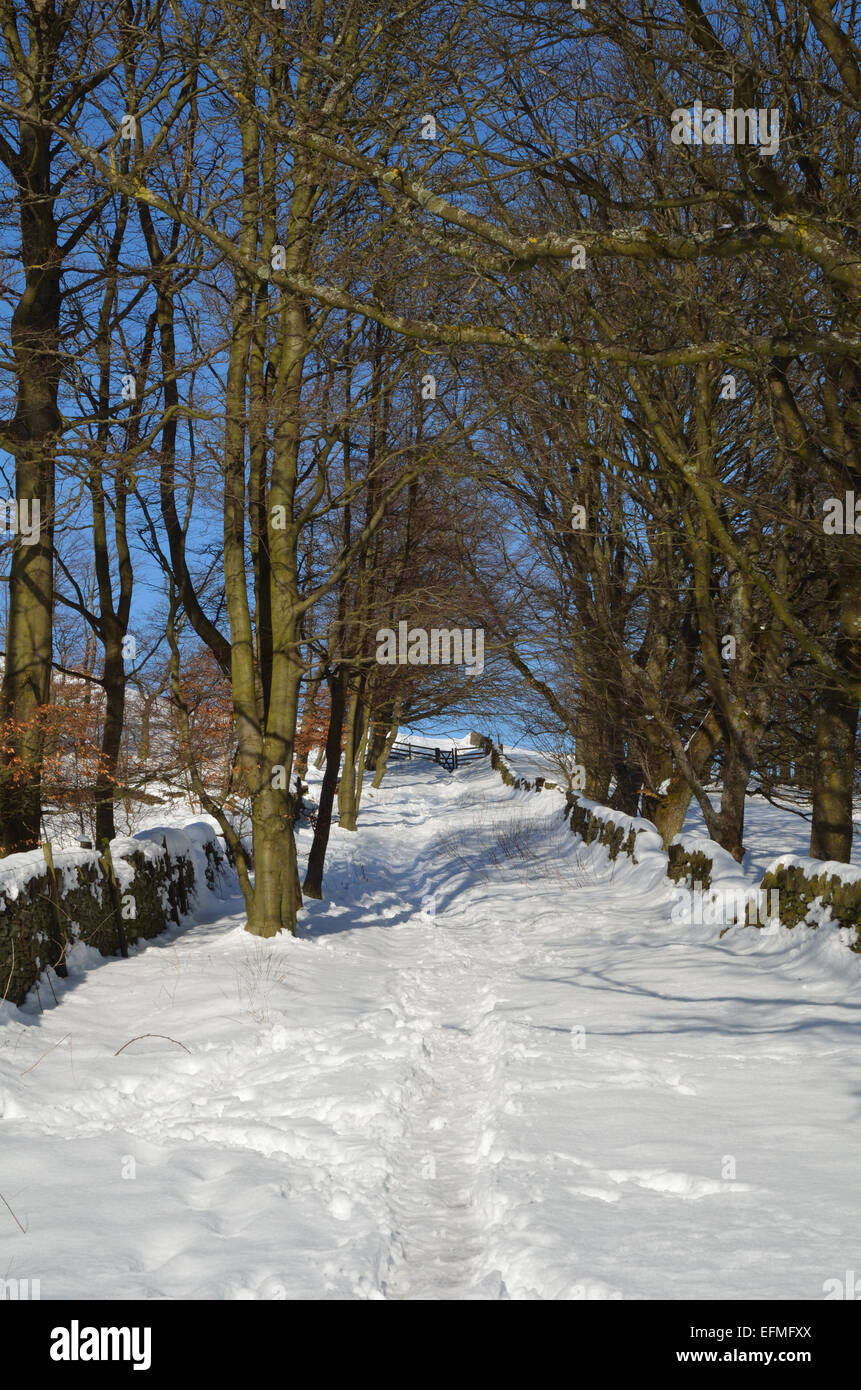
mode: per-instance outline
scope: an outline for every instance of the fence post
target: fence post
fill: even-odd
[[[67,968],[64,960],[66,945],[62,929],[59,901],[51,841],[45,841],[42,846],[44,857],[48,870],[49,899],[52,919],[51,944],[58,955],[53,967],[59,978],[67,978]]]

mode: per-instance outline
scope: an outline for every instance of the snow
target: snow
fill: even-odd
[[[753,882],[760,881],[768,867],[776,857],[790,853],[805,857],[809,851],[811,808],[795,791],[785,791],[776,805],[757,794],[749,797],[746,806],[745,841],[747,847],[743,867],[744,874]],[[685,824],[685,831],[705,836],[705,832],[701,810],[695,802],[691,805]],[[854,815],[855,837],[853,848],[853,860],[861,858],[861,802],[856,802]],[[719,798],[719,791],[714,791],[710,798],[716,803]]]
[[[228,881],[232,881],[235,890],[235,873],[227,868],[224,846],[219,839],[214,818],[185,822],[180,826],[161,826],[137,831],[131,842],[138,849],[145,848],[149,852],[153,846],[159,846],[163,852],[165,845],[172,859],[183,857],[191,861],[194,871],[194,898],[199,908],[216,900],[224,900]],[[208,887],[207,878],[208,861],[205,849],[206,844],[214,845],[222,858],[222,870],[214,891]]]
[[[214,843],[222,857],[225,853],[212,820],[183,823],[187,808],[181,808],[180,825],[167,825],[137,831],[134,836],[117,836],[110,843],[112,861],[120,888],[124,891],[132,886],[135,874],[134,866],[128,861],[133,854],[142,855],[147,862],[160,865],[163,861],[165,843],[172,858],[183,856],[192,861],[195,873],[195,891],[202,904],[213,896],[206,883],[207,859],[205,849],[206,843]],[[48,872],[42,849],[5,856],[0,861],[0,911],[5,911],[6,901],[15,901],[29,882]],[[65,848],[54,853],[54,865],[62,894],[79,886],[78,867],[91,866],[101,875],[101,858],[95,849]]]
[[[857,1048],[861,963],[835,927],[763,930],[677,925],[664,854],[648,842],[638,864],[571,835],[558,794],[507,790],[485,759],[452,774],[430,763],[399,762],[378,791],[366,790],[357,834],[334,829],[323,902],[308,903],[297,939],[256,940],[243,931],[241,901],[202,902],[199,917],[111,961],[77,945],[55,1006],[0,1007],[0,1190],[27,1232],[23,1234],[0,1203],[0,1266],[4,1278],[40,1277],[42,1298],[340,1299],[822,1299],[824,1282],[857,1267]],[[766,822],[764,857],[779,851]]]
[[[806,877],[819,877],[824,875],[828,878],[836,877],[842,885],[856,884],[861,878],[861,867],[836,861],[817,860],[802,856],[785,854],[779,856],[768,865],[766,871],[774,871],[780,868],[798,867],[802,869]]]
[[[673,844],[678,845],[688,854],[698,853],[706,855],[712,864],[712,879],[738,878],[741,874],[741,867],[731,854],[716,842],[701,834],[693,833],[681,833],[674,838]]]
[[[166,846],[168,853],[173,857],[187,854],[190,847],[190,842],[185,826],[182,830],[177,827],[162,826],[157,828],[141,830],[135,833],[134,840],[150,841],[164,848]]]
[[[0,860],[0,910],[5,910],[5,900],[14,901],[31,880],[47,874],[48,868],[42,849],[7,855]],[[63,887],[68,890],[77,886],[76,869],[80,866],[98,866],[98,855],[94,850],[70,849],[59,852],[55,855],[55,867],[57,874],[62,876]]]
[[[130,859],[133,854],[143,855],[145,861],[151,864],[162,864],[164,859],[163,848],[160,841],[142,841],[136,837],[120,836],[111,841],[111,858],[120,891],[124,893],[132,888],[135,876],[135,868]],[[63,851],[63,859],[67,852]]]
[[[200,820],[183,825],[183,833],[191,843],[202,849],[208,844],[218,841],[218,826],[213,817],[206,820]]]

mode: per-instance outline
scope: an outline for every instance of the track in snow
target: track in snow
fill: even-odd
[[[434,927],[432,947],[420,970],[406,972],[401,985],[404,1014],[425,1023],[422,1046],[425,1066],[422,1091],[396,1155],[389,1186],[394,1232],[381,1290],[387,1298],[456,1299],[508,1297],[501,1275],[486,1270],[486,1232],[502,1200],[494,1189],[493,1142],[493,1076],[499,1065],[500,1030],[493,1012],[494,997],[487,983],[480,983],[476,963],[439,919]]]
[[[822,1298],[823,1283],[859,1266],[855,1191],[861,1153],[855,1064],[859,1018],[858,961],[831,931],[764,939],[759,933],[690,933],[669,922],[671,894],[659,866],[616,867],[577,846],[548,795],[512,794],[481,764],[454,775],[402,766],[363,807],[358,835],[334,831],[325,902],[309,905],[298,940],[251,941],[238,915],[167,933],[123,962],[79,954],[57,1008],[4,1009],[0,1038],[0,1189],[27,1230],[23,1235],[0,1206],[0,1277],[41,1278],[42,1298],[321,1298],[325,1299]],[[128,1038],[163,1033],[189,1049],[151,1037],[115,1055]]]

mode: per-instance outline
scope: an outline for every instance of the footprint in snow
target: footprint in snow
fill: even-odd
[[[669,1170],[637,1171],[616,1170],[607,1172],[606,1176],[614,1183],[633,1183],[641,1188],[677,1196],[684,1199],[693,1200],[708,1196],[732,1192],[750,1192],[754,1190],[750,1185],[728,1180],[707,1179]]]

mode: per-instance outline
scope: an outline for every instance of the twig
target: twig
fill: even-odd
[[[9,1211],[21,1231],[25,1234],[27,1233],[26,1229],[22,1224],[1,1192],[0,1194],[0,1201],[2,1201]]]
[[[184,1044],[173,1038],[162,1034],[148,1032],[137,1036],[131,1039],[119,1049],[115,1052],[114,1056],[118,1056],[127,1047],[136,1041],[149,1037],[157,1037],[171,1042],[181,1047],[190,1054],[190,1050]]]
[[[10,939],[11,949],[11,957],[12,955],[10,970],[9,974],[0,1003],[4,1003],[7,997],[9,988],[13,977],[15,964],[15,955],[14,938]]]
[[[761,784],[755,788],[755,792],[763,796],[763,798],[776,808],[799,816],[808,823],[812,823],[812,815],[806,813],[790,805],[784,805],[774,799],[773,794]]]
[[[24,1075],[35,1068],[41,1060],[72,1035],[70,1031],[48,1049],[32,1064],[20,1074]]]

